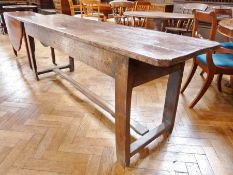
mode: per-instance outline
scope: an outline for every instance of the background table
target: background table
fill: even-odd
[[[229,38],[233,38],[233,19],[225,19],[221,21],[220,20],[218,28],[218,32]],[[230,81],[230,85],[232,89],[233,87],[233,76],[231,76]]]
[[[195,17],[191,14],[186,14],[176,13],[158,12],[154,12],[136,11],[128,11],[123,14],[127,17],[131,17],[146,18],[148,19],[148,25],[145,27],[148,28],[156,30],[160,30],[160,28],[161,24],[163,24],[165,20],[172,19],[179,20],[183,20],[192,19]],[[162,31],[163,29],[163,28],[161,29]]]
[[[2,6],[1,21],[2,19],[2,26],[4,30],[4,33],[7,33],[7,30],[3,14],[3,12],[7,12],[20,11],[30,11],[37,12],[37,6],[33,5],[15,4],[17,5],[10,5]]]

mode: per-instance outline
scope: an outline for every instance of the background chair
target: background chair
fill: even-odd
[[[151,3],[147,1],[136,1],[134,7],[134,11],[149,11],[151,7]],[[147,18],[137,17],[138,18],[134,17],[133,20],[133,26],[136,27],[145,27],[147,24]]]
[[[192,109],[205,93],[210,85],[213,79],[215,74],[221,75],[225,74],[229,75],[233,75],[233,55],[231,54],[220,54],[218,53],[214,54],[210,52],[206,53],[208,54],[197,55],[199,56],[193,58],[193,66],[187,80],[181,90],[181,93],[183,93],[187,87],[191,80],[198,66],[206,73],[207,73],[207,77],[201,89],[196,97],[192,102],[190,105],[190,109],[191,107]],[[209,38],[209,40],[215,40],[215,38],[217,27],[217,17],[215,13],[213,12],[206,12],[196,11],[195,13],[194,26],[192,34],[193,37],[198,37],[198,28],[199,22],[203,22],[211,24],[211,28]],[[221,90],[221,80],[219,81],[218,79],[218,88],[220,92]]]
[[[80,5],[79,4],[75,4],[74,5],[73,0],[68,0],[69,5],[70,13],[71,16],[75,16],[78,12],[76,14],[76,9],[80,9]]]
[[[190,34],[192,33],[193,23],[193,19],[188,19],[190,20],[180,20],[176,21],[174,20],[170,20],[168,21],[168,25],[169,26],[165,27],[165,32],[179,34],[179,35]],[[194,13],[194,11],[206,11],[208,7],[208,5],[199,3],[187,3],[183,5],[182,13],[187,14]]]
[[[112,9],[114,21],[114,23],[118,24],[127,25],[131,25],[131,21],[126,17],[122,14],[126,11],[132,11],[134,7],[134,3],[129,1],[111,1],[110,4]],[[106,21],[112,22],[111,19],[109,19]]]
[[[103,14],[100,14],[100,0],[81,0],[80,2],[81,18],[83,18],[93,20],[101,20],[102,17],[103,19]]]

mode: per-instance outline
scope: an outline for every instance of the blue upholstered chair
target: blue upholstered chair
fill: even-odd
[[[200,55],[197,56],[193,58],[193,66],[187,80],[181,90],[181,93],[183,93],[190,82],[198,66],[207,74],[207,77],[201,89],[196,97],[192,102],[190,105],[190,109],[191,107],[192,109],[205,93],[210,85],[213,79],[215,74],[219,75],[218,78],[218,88],[221,92],[221,79],[223,74],[232,75],[233,75],[233,54],[217,53],[208,52],[208,53]],[[199,36],[198,31],[198,26],[199,22],[203,22],[211,24],[211,28],[209,38],[209,40],[215,40],[215,38],[217,27],[217,20],[216,13],[214,12],[204,12],[198,11],[193,15],[195,16],[193,29],[192,36],[195,37]]]

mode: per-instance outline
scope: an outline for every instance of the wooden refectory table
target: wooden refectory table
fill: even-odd
[[[211,41],[198,39],[143,29],[105,23],[63,15],[39,16],[35,15],[25,16],[15,17],[14,20],[19,20],[23,22],[29,46],[30,56],[32,60],[36,77],[38,78],[35,54],[35,48],[34,38],[45,44],[63,52],[73,58],[78,60],[110,76],[115,79],[115,112],[99,97],[61,71],[57,65],[49,70],[54,72],[71,83],[91,100],[111,114],[115,116],[116,152],[118,162],[124,166],[128,166],[130,162],[130,158],[163,133],[171,133],[174,125],[179,96],[180,89],[185,61],[195,56],[217,48],[219,43]],[[145,133],[135,141],[131,143],[130,134],[130,122],[131,98],[133,88],[168,74],[169,76],[166,93],[162,123],[157,127]],[[4,13],[5,17],[10,16],[11,13]]]
[[[126,11],[128,12],[124,12],[124,16],[129,17],[146,18],[148,20],[148,24],[150,24],[150,26],[146,26],[146,28],[152,28],[156,30],[160,30],[160,27],[162,23],[166,20],[172,19],[177,20],[185,20],[192,19],[195,17],[191,14],[174,13],[164,12],[160,12],[142,11]],[[151,25],[151,23],[153,23],[152,26]]]
[[[218,32],[227,37],[233,39],[233,18],[229,19],[224,19],[219,22],[218,28]],[[233,87],[233,76],[231,76],[230,81],[230,85],[232,89]]]

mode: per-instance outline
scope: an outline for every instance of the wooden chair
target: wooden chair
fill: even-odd
[[[114,19],[114,23],[119,24],[127,25],[131,25],[131,21],[122,14],[126,11],[132,11],[134,7],[134,3],[129,1],[111,1],[110,3],[112,10]],[[106,21],[112,22],[110,18],[109,20]]]
[[[190,109],[191,107],[192,109],[201,98],[207,90],[211,83],[213,79],[215,74],[221,75],[225,74],[229,75],[233,75],[233,54],[224,54],[218,53],[214,54],[210,52],[206,54],[199,55],[193,58],[193,64],[192,69],[189,75],[187,80],[181,90],[181,93],[183,93],[190,82],[198,66],[206,73],[207,73],[207,77],[202,87],[197,96],[192,102],[190,105]],[[199,22],[203,22],[211,24],[211,28],[209,38],[209,40],[215,40],[215,38],[217,27],[217,17],[215,13],[213,12],[204,12],[199,11],[195,12],[194,26],[192,34],[193,37],[198,37],[198,28]],[[218,79],[218,88],[221,92],[221,80],[219,81]]]
[[[84,18],[94,20],[101,20],[101,16],[102,16],[104,15],[100,14],[100,0],[81,0],[80,2],[81,18]]]
[[[134,7],[134,11],[149,11],[151,7],[151,3],[147,1],[136,1]]]
[[[134,11],[149,11],[151,7],[151,3],[147,1],[136,1],[134,7]],[[145,27],[147,23],[147,18],[141,18],[143,17],[138,18],[134,17],[133,20],[133,26],[136,27]]]
[[[74,12],[75,13],[72,7],[73,7],[73,3],[72,0],[71,1],[69,0],[53,0],[56,12],[56,13],[60,14],[64,14],[74,16]]]
[[[81,9],[80,5],[78,4],[74,5],[73,2],[73,0],[68,0],[69,5],[70,13],[71,16],[75,16],[75,14],[76,16],[75,9]]]
[[[168,21],[168,25],[169,26],[165,27],[165,32],[178,34],[181,35],[190,33],[191,35],[193,26],[193,20],[191,19],[187,20],[177,20],[179,21],[170,20]],[[187,14],[192,13],[194,13],[194,11],[206,11],[208,7],[208,5],[199,3],[188,3],[183,6],[182,14],[183,13]]]

